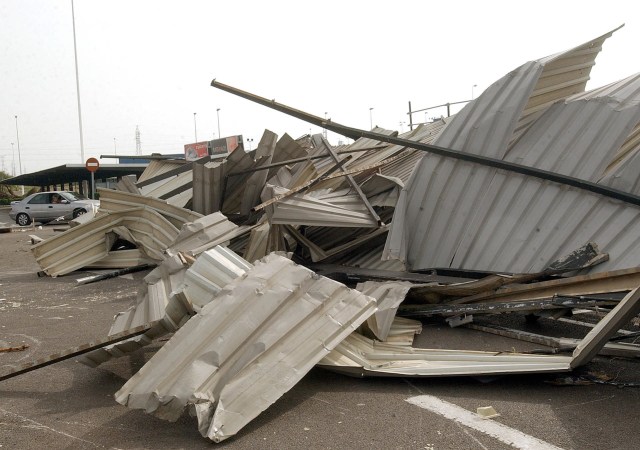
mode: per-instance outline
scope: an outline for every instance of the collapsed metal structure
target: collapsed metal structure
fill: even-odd
[[[174,334],[152,359],[115,394],[117,402],[175,421],[187,407],[197,416],[200,433],[217,443],[233,435],[298,382],[314,365],[357,376],[430,376],[565,372],[587,363],[598,353],[639,357],[640,346],[630,343],[612,343],[608,341],[640,311],[640,220],[640,180],[636,169],[640,144],[640,75],[584,93],[595,58],[613,31],[570,50],[524,64],[499,80],[455,116],[425,124],[403,134],[378,128],[368,131],[347,127],[214,81],[213,86],[354,139],[354,144],[335,147],[319,134],[295,139],[266,130],[256,149],[247,153],[241,148],[222,158],[206,157],[188,164],[154,160],[139,180],[123,178],[116,190],[100,190],[101,208],[93,218],[84,217],[67,232],[33,246],[34,257],[48,276],[62,276],[83,268],[153,265],[130,309],[117,315],[105,342],[83,351],[82,362],[93,367],[137,350],[162,335]],[[446,319],[449,323],[545,343],[567,354],[506,353],[444,348],[416,349],[411,343],[427,318]],[[560,341],[472,322],[471,316],[517,313],[558,318],[577,310],[594,315],[592,308],[608,312],[582,340]]]

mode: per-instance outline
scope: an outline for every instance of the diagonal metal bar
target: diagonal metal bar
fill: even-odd
[[[577,188],[635,205],[640,207],[640,197],[629,193],[588,181],[569,176],[488,157],[472,154],[383,134],[350,127],[284,105],[219,82],[214,79],[211,84],[214,87],[249,100],[279,111],[307,122],[353,139],[357,139],[363,137],[428,152],[441,156],[469,162],[525,175]]]
[[[339,170],[345,175],[348,182],[356,192],[366,207],[369,213],[378,224],[378,226],[383,226],[382,221],[375,211],[365,195],[360,188],[360,187],[355,181],[352,175],[348,174],[345,168],[341,164]],[[332,158],[336,164],[340,164],[340,159],[329,143],[327,141],[322,135],[315,135],[311,138],[317,148],[323,147]]]

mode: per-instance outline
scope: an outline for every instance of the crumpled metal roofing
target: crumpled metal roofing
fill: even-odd
[[[274,253],[259,262],[242,277],[225,287],[217,298],[208,304],[167,342],[149,362],[116,393],[116,401],[131,408],[140,408],[171,421],[178,418],[187,404],[193,405],[198,418],[200,433],[217,442],[231,436],[298,382],[308,370],[364,321],[376,308],[375,300],[332,280],[322,277]]]
[[[606,270],[634,263],[627,251],[612,247],[631,235],[625,235],[624,223],[633,224],[636,208],[595,194],[509,172],[429,154],[420,161],[401,196],[383,256],[404,259],[411,269],[443,267],[469,268],[477,270],[523,272],[542,270],[549,262],[588,241],[594,241],[613,258],[609,263],[599,266],[595,270]],[[614,154],[634,126],[633,101],[621,100],[626,106],[621,114],[601,101],[593,101],[603,92],[597,92],[590,102],[577,97],[549,108],[550,104],[584,87],[594,58],[609,33],[574,49],[523,65],[494,84],[477,99],[467,105],[439,135],[434,144],[463,151],[521,163],[525,153],[533,159],[532,164],[561,163],[567,158],[561,151],[552,158],[540,154],[550,146],[541,145],[536,152],[527,137],[538,135],[544,140],[548,137],[538,125],[546,120],[547,114],[558,114],[567,118],[581,116],[567,134],[558,131],[557,149],[567,145],[566,138],[574,135],[579,143],[580,125],[587,118],[597,121],[613,117],[624,122],[617,130],[622,136],[612,134],[607,137]],[[611,92],[635,99],[634,88],[619,87]],[[590,166],[591,171],[603,166],[602,159]],[[572,164],[565,164],[565,170],[572,170]]]

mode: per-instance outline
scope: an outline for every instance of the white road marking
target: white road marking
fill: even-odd
[[[502,442],[519,449],[544,450],[563,450],[551,444],[494,421],[480,418],[478,415],[456,405],[445,401],[433,396],[424,395],[409,398],[405,401],[445,417],[463,425],[486,434]]]

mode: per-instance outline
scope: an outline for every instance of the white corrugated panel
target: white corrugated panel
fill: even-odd
[[[222,288],[249,270],[254,266],[229,249],[221,246],[217,246],[212,249],[204,252],[199,255],[195,263],[186,271],[182,288],[184,295],[194,307],[198,311],[215,297]]]
[[[100,211],[119,211],[136,207],[146,206],[155,210],[169,220],[178,229],[187,222],[192,222],[203,216],[202,214],[180,207],[169,204],[164,200],[137,194],[107,189],[98,188],[98,192],[100,196]]]
[[[424,349],[374,341],[354,332],[341,342],[319,365],[335,371],[363,376],[417,376],[421,377],[440,376],[506,374],[527,373],[561,372],[570,370],[571,356],[539,355],[497,352],[456,350]]]
[[[375,300],[332,280],[322,277],[273,253],[261,261],[244,276],[229,284],[216,299],[207,305],[169,340],[148,363],[116,393],[116,401],[132,408],[140,408],[169,420],[178,418],[187,404],[194,404],[201,433],[212,440],[221,441],[233,435],[297,383],[307,371],[375,311]]]

